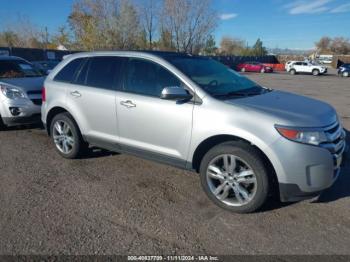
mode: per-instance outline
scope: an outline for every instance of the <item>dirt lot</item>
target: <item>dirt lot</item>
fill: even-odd
[[[96,152],[85,159],[70,161],[62,159],[55,151],[45,132],[41,128],[18,128],[0,133],[0,254],[161,254],[350,254],[350,162],[345,163],[341,176],[335,185],[317,199],[286,205],[271,201],[266,209],[258,213],[247,215],[231,214],[216,207],[207,199],[201,189],[198,175],[125,155]],[[281,74],[248,74],[249,77],[266,86],[302,94],[329,102],[337,109],[345,127],[350,131],[350,79],[342,79],[335,76],[323,76],[319,77]]]

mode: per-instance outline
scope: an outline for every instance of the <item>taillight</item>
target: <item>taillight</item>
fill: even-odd
[[[44,86],[42,89],[42,102],[46,102],[46,91]]]

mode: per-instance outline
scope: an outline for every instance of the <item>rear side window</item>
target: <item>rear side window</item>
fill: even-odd
[[[77,80],[78,84],[83,84],[85,81],[85,85],[100,88],[105,89],[116,90],[116,85],[119,80],[120,76],[120,71],[123,62],[123,58],[114,56],[108,57],[104,57],[94,57],[89,59],[89,61],[82,70]]]
[[[85,58],[78,58],[73,60],[66,65],[58,72],[54,78],[55,81],[66,82],[70,83],[71,82],[72,82],[74,78],[77,71],[81,64],[84,59]]]

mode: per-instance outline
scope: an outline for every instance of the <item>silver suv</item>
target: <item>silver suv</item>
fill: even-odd
[[[59,154],[70,159],[79,157],[91,146],[127,153],[200,173],[201,184],[208,197],[220,207],[236,212],[253,212],[264,204],[272,192],[278,192],[281,201],[295,201],[316,196],[323,190],[331,186],[338,176],[345,146],[345,133],[333,108],[326,103],[290,93],[264,88],[210,58],[175,53],[149,52],[96,52],[71,55],[58,65],[46,79],[43,95],[42,120]]]
[[[43,75],[31,64],[25,60],[18,57],[10,56],[0,57],[0,130],[10,126],[20,125],[23,124],[40,123],[41,104],[42,102],[41,96],[44,79]]]

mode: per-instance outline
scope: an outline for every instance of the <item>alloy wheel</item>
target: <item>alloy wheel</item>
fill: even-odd
[[[242,206],[248,204],[255,196],[257,189],[257,178],[252,169],[245,161],[238,157],[231,154],[225,154],[215,157],[209,164],[207,170],[207,176],[206,176],[208,185],[211,192],[215,197],[223,203],[229,206]]]
[[[60,120],[55,122],[53,130],[53,136],[54,142],[58,150],[64,154],[69,154],[73,149],[75,140],[71,128],[68,123],[62,120]]]

